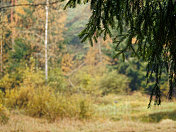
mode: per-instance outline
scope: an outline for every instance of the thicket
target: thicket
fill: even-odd
[[[1,104],[3,104],[1,107],[1,117],[3,121],[1,122],[4,122],[5,115],[3,113],[6,107],[11,110],[17,109],[19,110],[23,110],[25,114],[36,117],[42,117],[46,118],[51,121],[52,121],[58,118],[62,118],[65,117],[83,119],[92,117],[94,111],[91,98],[87,95],[77,94],[71,94],[66,90],[67,88],[62,86],[67,84],[62,84],[63,82],[62,81],[66,79],[67,78],[62,77],[60,70],[55,70],[55,76],[59,76],[54,79],[50,79],[47,86],[46,85],[44,79],[44,77],[42,71],[38,69],[38,70],[32,66],[30,67],[26,67],[25,71],[20,71],[18,72],[22,72],[22,79],[18,86],[11,88],[7,88],[6,86],[5,93],[1,92]],[[3,84],[9,83],[7,84],[11,85],[7,78],[6,80],[1,80],[5,83]],[[52,86],[60,82],[62,83],[58,85],[55,85],[55,87]],[[52,76],[48,78],[52,78],[53,74],[52,72],[51,75]]]

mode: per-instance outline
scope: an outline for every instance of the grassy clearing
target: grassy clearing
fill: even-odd
[[[158,132],[162,131],[167,132],[172,132],[176,131],[176,122],[169,120],[163,120],[162,122],[158,123],[145,123],[130,121],[112,121],[107,119],[105,120],[100,120],[102,119],[96,120],[90,120],[82,121],[78,120],[70,119],[57,120],[56,122],[52,123],[48,123],[47,120],[43,119],[37,119],[22,115],[14,114],[12,114],[9,121],[7,125],[0,126],[0,131],[3,132],[123,132],[136,132],[149,131]]]
[[[159,122],[163,119],[167,119],[176,120],[176,106],[175,101],[171,102],[165,101],[163,101],[162,105],[158,106],[152,106],[148,110],[147,105],[149,97],[145,95],[143,95],[139,93],[134,93],[136,94],[125,96],[118,96],[112,95],[106,96],[102,98],[97,99],[98,104],[96,104],[96,106],[97,116],[101,117],[105,119],[109,118],[108,119],[116,121],[123,120],[132,121],[151,122]]]
[[[35,118],[27,116],[23,114],[19,110],[11,111],[8,123],[4,125],[2,123],[0,126],[0,132],[119,132],[123,131],[128,132],[132,132],[153,131],[158,132],[162,131],[167,132],[176,132],[176,102],[174,101],[172,102],[164,101],[161,106],[153,106],[149,109],[147,109],[147,105],[149,97],[136,92],[135,94],[131,95],[124,95],[120,96],[114,95],[110,95],[102,97],[98,97],[94,98],[92,96],[94,110],[95,112],[91,119],[83,119],[79,120],[78,118],[68,118],[58,119],[53,122],[49,122],[43,118]]]

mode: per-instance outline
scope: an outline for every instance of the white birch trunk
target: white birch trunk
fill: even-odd
[[[48,77],[48,60],[47,47],[48,33],[48,12],[49,4],[49,0],[46,0],[46,17],[45,30],[45,79],[47,83]]]
[[[13,21],[14,17],[13,19],[14,15],[14,11],[13,13],[14,9],[15,8],[11,8],[11,16],[12,30],[12,36],[11,40],[12,44],[12,51],[14,51],[14,42],[15,44],[14,39],[14,27],[15,29],[14,24],[14,19]],[[14,6],[14,0],[11,0],[11,5]]]
[[[3,71],[3,29],[1,29],[1,34],[2,32],[1,39],[1,53],[0,57],[1,65],[1,74]],[[1,17],[1,21],[2,21],[4,14],[3,15],[3,10],[0,12],[2,12]],[[1,5],[2,7],[3,3],[1,0]]]
[[[1,45],[1,57],[0,55],[1,61],[1,74],[3,71],[3,56],[2,58],[3,54],[3,36],[2,34]]]

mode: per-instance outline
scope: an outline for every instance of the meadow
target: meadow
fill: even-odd
[[[149,96],[140,94],[142,93],[137,92],[130,95],[113,95],[113,94],[101,97],[91,97],[92,102],[93,102],[92,106],[94,111],[91,113],[91,117],[85,118],[79,118],[71,117],[58,118],[53,121],[47,120],[46,118],[42,118],[32,117],[25,114],[24,110],[14,110],[10,111],[9,115],[9,119],[7,123],[0,126],[0,131],[5,132],[142,132],[151,131],[158,132],[162,131],[167,132],[172,132],[176,131],[176,101],[169,101],[164,99],[161,105],[159,106],[152,105],[149,109],[147,108]]]

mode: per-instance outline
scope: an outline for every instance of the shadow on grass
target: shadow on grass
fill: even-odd
[[[174,121],[176,121],[176,110],[170,112],[169,111],[165,112],[161,112],[150,114],[147,116],[142,116],[141,119],[143,122],[150,122],[157,123],[164,119],[170,119]]]

